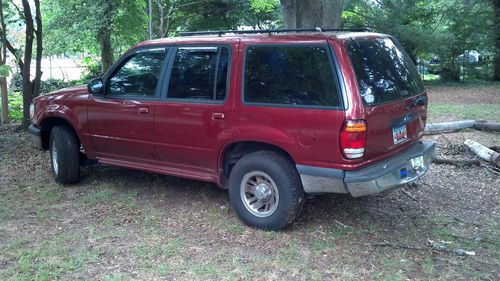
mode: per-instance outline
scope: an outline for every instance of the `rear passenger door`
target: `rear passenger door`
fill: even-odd
[[[345,116],[341,87],[336,69],[335,57],[326,40],[309,40],[285,45],[269,36],[269,42],[260,42],[256,44],[250,42],[241,44],[244,52],[243,87],[243,93],[241,102],[236,102],[235,110],[238,114],[235,120],[235,130],[234,139],[244,139],[274,144],[287,150],[298,164],[316,166],[325,166],[329,163],[336,163],[341,156],[339,152],[339,135]]]
[[[166,79],[162,99],[157,109],[155,125],[155,138],[157,145],[157,153],[160,161],[166,162],[169,167],[179,169],[186,173],[196,173],[202,177],[208,174],[212,176],[217,174],[218,153],[221,146],[230,139],[232,132],[233,115],[232,102],[229,94],[230,84],[232,49],[232,45],[219,45],[205,44],[203,45],[185,45],[177,46],[170,59],[169,73]]]

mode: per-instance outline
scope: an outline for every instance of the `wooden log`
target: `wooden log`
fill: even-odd
[[[500,166],[500,153],[496,152],[481,144],[477,142],[470,140],[465,140],[464,143],[466,145],[478,156],[482,159],[498,166]]]
[[[478,160],[464,160],[454,159],[438,158],[434,158],[433,161],[433,163],[438,164],[446,164],[458,166],[467,166],[480,165],[480,161]]]
[[[500,132],[500,123],[491,123],[487,121],[476,121],[474,125],[474,128],[485,131],[491,131]]]
[[[443,133],[452,132],[468,128],[472,128],[476,125],[474,120],[463,120],[461,121],[456,121],[440,123],[430,123],[426,125],[424,132],[426,135]]]

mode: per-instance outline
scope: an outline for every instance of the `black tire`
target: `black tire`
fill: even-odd
[[[63,184],[72,184],[78,182],[80,178],[79,144],[76,136],[73,130],[65,126],[56,126],[51,130],[50,141],[50,157],[52,174],[56,182]]]
[[[303,188],[299,175],[294,165],[288,160],[276,152],[268,151],[258,151],[246,155],[238,161],[232,170],[229,179],[229,194],[231,203],[233,208],[241,220],[250,226],[263,229],[272,230],[280,230],[292,224],[301,212],[305,200]],[[252,190],[256,190],[259,182],[272,188],[263,190],[267,191],[259,195],[266,194],[272,199],[257,199],[257,193],[253,193],[241,192],[244,188],[243,181],[245,181],[245,185]],[[259,200],[262,202],[275,202],[276,207],[269,207],[273,212],[268,211],[269,214],[265,214],[266,206],[259,210],[253,209]],[[277,199],[273,192],[270,196],[269,190],[275,190],[278,194]],[[266,183],[266,175],[270,178]],[[254,203],[249,203],[253,200],[258,200]]]

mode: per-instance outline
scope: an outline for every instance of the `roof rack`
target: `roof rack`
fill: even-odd
[[[328,29],[323,29],[318,27],[314,29],[279,29],[257,30],[229,30],[207,31],[185,32],[180,32],[180,36],[186,36],[209,35],[218,35],[219,37],[226,34],[267,34],[271,35],[273,33],[280,33],[303,32],[329,32],[344,31],[357,32],[361,32],[372,31],[367,28],[350,28]]]

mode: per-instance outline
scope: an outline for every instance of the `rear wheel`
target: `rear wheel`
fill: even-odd
[[[301,211],[304,201],[304,193],[300,177],[293,164],[284,157],[275,152],[267,151],[260,151],[246,155],[236,163],[230,174],[229,183],[229,192],[231,203],[238,216],[246,223],[251,226],[259,228],[275,230],[282,229],[293,223]]]
[[[64,126],[57,126],[52,129],[50,137],[50,149],[52,174],[57,183],[64,184],[70,184],[78,182],[80,177],[79,150],[78,141],[74,132],[70,129]]]

